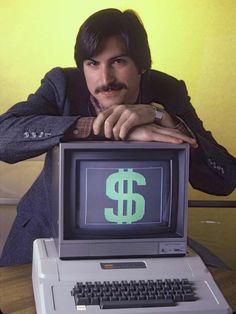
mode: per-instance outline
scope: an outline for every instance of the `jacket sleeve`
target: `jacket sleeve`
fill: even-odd
[[[26,101],[18,103],[8,110],[7,112],[0,116],[0,160],[10,163],[14,163],[23,160],[34,157],[46,152],[54,146],[59,143],[65,132],[78,118],[78,116],[70,116],[64,115],[64,107],[68,101],[66,94],[66,80],[62,68],[55,68],[47,73],[41,83],[41,85],[35,93],[30,95]]]
[[[202,122],[198,117],[193,107],[190,102],[185,85],[183,81],[179,81],[180,87],[179,92],[180,100],[179,98],[180,109],[178,114],[192,131],[196,137],[199,147],[196,149],[191,149],[190,158],[190,182],[193,187],[194,188],[210,194],[219,195],[228,195],[236,188],[236,159],[222,146],[217,143],[210,132],[205,130]]]

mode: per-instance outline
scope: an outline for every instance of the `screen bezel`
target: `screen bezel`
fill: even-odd
[[[147,151],[142,149],[101,149],[65,150],[64,155],[64,167],[63,171],[64,183],[62,202],[63,202],[63,219],[64,223],[63,230],[63,240],[67,241],[74,240],[88,241],[99,240],[99,241],[127,239],[140,239],[171,238],[175,237],[177,238],[182,236],[177,229],[178,218],[177,211],[173,208],[178,208],[179,194],[178,196],[180,178],[179,169],[179,155],[178,150],[166,149],[156,149],[154,148]],[[129,234],[114,234],[114,232],[107,232],[103,235],[97,231],[80,233],[74,223],[76,214],[74,202],[75,197],[73,189],[76,183],[74,174],[76,169],[81,161],[90,161],[88,160],[106,161],[110,160],[121,161],[152,161],[167,160],[171,165],[171,172],[172,192],[170,226],[156,229],[155,231],[149,230],[141,236],[137,233],[133,232]]]

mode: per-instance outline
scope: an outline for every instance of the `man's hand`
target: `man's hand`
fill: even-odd
[[[179,144],[185,142],[190,144],[193,148],[197,148],[198,147],[197,143],[195,139],[184,134],[177,129],[171,128],[162,127],[162,126],[152,123],[153,124],[149,124],[136,127],[131,130],[127,138],[127,140],[141,141],[157,141],[169,143]]]
[[[154,122],[155,118],[155,113],[153,109],[150,105],[138,104],[134,105],[114,105],[98,114],[98,115],[93,124],[93,131],[95,135],[102,134],[107,138],[112,138],[116,140],[125,140],[130,130],[135,127]]]

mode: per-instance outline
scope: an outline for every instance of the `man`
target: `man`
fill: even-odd
[[[1,265],[9,265],[31,262],[33,240],[40,237],[51,237],[49,212],[50,202],[49,188],[51,173],[51,149],[61,141],[91,139],[98,140],[103,139],[116,140],[159,141],[173,143],[187,143],[191,144],[190,182],[194,188],[217,195],[228,195],[234,190],[236,182],[236,160],[221,146],[215,141],[210,132],[205,130],[190,102],[184,82],[160,72],[151,70],[151,57],[146,32],[141,22],[133,11],[122,12],[116,9],[106,9],[98,12],[89,17],[80,28],[75,45],[75,60],[78,67],[68,69],[56,68],[47,73],[39,89],[33,94],[29,96],[27,101],[18,103],[1,116],[0,121],[1,134],[0,145],[0,159],[6,162],[13,163],[47,152],[44,169],[36,181],[22,199],[18,207],[18,213],[2,254]]]

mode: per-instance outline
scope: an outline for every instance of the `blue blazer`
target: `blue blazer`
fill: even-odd
[[[75,68],[55,68],[46,74],[38,90],[29,96],[27,100],[16,104],[0,117],[0,160],[9,163],[15,163],[47,152],[44,167],[40,175],[20,201],[17,210],[17,216],[5,245],[0,261],[0,265],[11,265],[32,262],[32,245],[35,238],[51,237],[50,210],[51,149],[62,141],[66,131],[79,117],[96,116],[89,99],[89,93],[82,70]],[[233,191],[236,185],[236,159],[228,153],[226,149],[217,143],[210,132],[205,130],[202,122],[198,117],[190,101],[184,82],[158,71],[150,70],[142,75],[140,90],[141,103],[157,102],[163,104],[170,114],[179,116],[194,133],[199,145],[199,149],[191,149],[190,156],[190,183],[195,188],[210,194],[221,195],[228,195]]]

